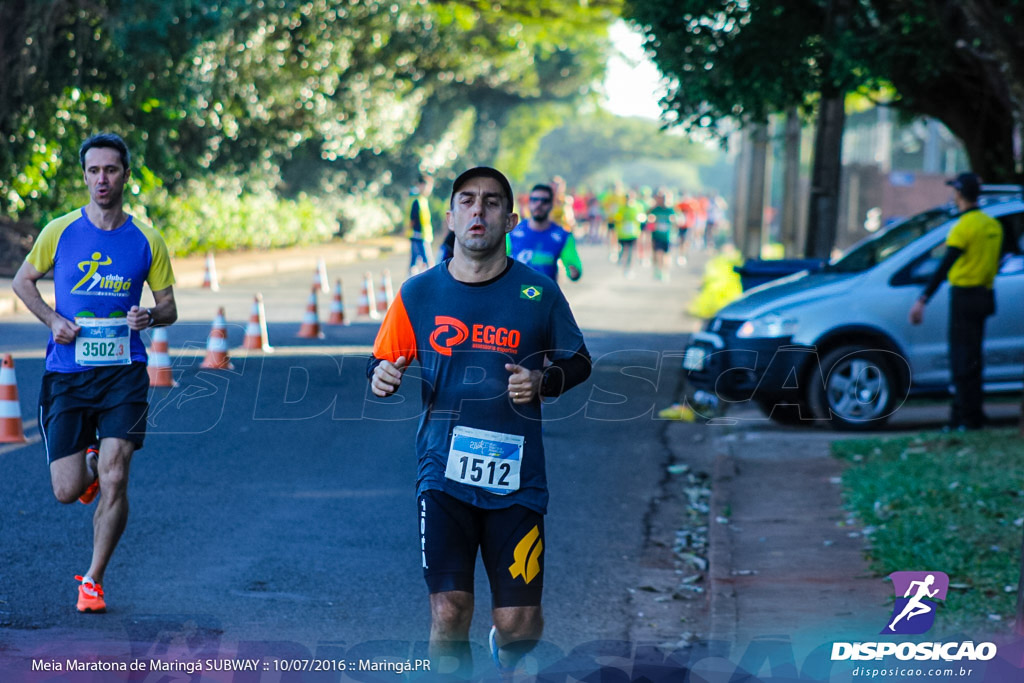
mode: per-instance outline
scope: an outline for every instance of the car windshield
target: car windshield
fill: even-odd
[[[895,225],[883,232],[859,243],[826,267],[828,272],[857,273],[865,271],[883,262],[926,233],[948,221],[957,214],[955,208],[946,207],[923,212]]]

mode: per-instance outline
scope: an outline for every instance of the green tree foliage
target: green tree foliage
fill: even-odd
[[[623,118],[600,112],[584,117],[578,117],[554,130],[543,139],[536,157],[536,166],[545,173],[540,177],[531,176],[530,181],[543,181],[555,175],[580,181],[594,176],[610,165],[642,160],[660,160],[685,161],[699,167],[713,164],[717,156],[716,152],[683,136],[666,132],[655,121],[639,118]]]
[[[970,0],[964,2],[949,0],[902,0],[888,4],[880,1],[870,3],[871,11],[857,15],[856,32],[872,40],[862,51],[866,71],[890,82],[897,92],[893,104],[911,115],[929,115],[942,121],[963,142],[974,170],[987,179],[1002,182],[1024,179],[1021,168],[1015,168],[1013,132],[1024,116],[1024,73],[1021,60],[1024,55],[1024,47],[1019,28],[1024,20],[1024,0]]]
[[[784,3],[727,1],[685,0],[662,2],[655,0],[627,0],[625,16],[640,25],[646,34],[646,44],[660,70],[670,78],[670,88],[663,102],[671,121],[689,129],[700,129],[721,135],[722,124],[729,120],[766,122],[768,115],[794,105],[810,106],[810,96],[819,91],[822,79],[832,77],[819,69],[824,47],[820,39],[826,21],[820,3],[810,0]]]
[[[1018,28],[1024,20],[1024,0],[788,0],[784,2],[685,0],[626,0],[624,15],[645,29],[647,44],[662,72],[671,78],[671,87],[664,102],[672,121],[687,128],[721,132],[724,120],[764,122],[766,115],[794,106],[809,115],[824,95],[857,91],[873,96],[885,91],[888,103],[911,115],[930,115],[944,122],[964,143],[976,171],[993,180],[1020,178],[1013,159],[1013,125],[1024,117],[1024,43]]]
[[[427,96],[415,134],[390,165],[395,168],[414,169],[418,164],[432,170],[450,165],[458,153],[461,165],[511,163],[514,177],[525,167],[537,140],[572,112],[566,105],[593,95],[594,85],[601,80],[610,43],[606,32],[620,10],[620,0],[575,0],[559,3],[536,0],[485,1],[453,0],[431,3],[432,17],[423,34],[418,64],[422,69],[422,83]],[[438,139],[451,134],[450,121],[461,126],[468,111],[472,117],[472,131],[462,154],[437,143]],[[410,172],[402,181],[413,180]]]
[[[619,6],[618,0],[554,3],[531,0],[490,1],[352,0],[134,0],[21,0],[0,4],[0,133],[8,143],[0,148],[0,214],[42,219],[68,208],[71,193],[81,193],[76,146],[86,135],[105,128],[123,133],[135,153],[133,192],[168,197],[197,190],[196,181],[236,196],[248,192],[247,185],[214,180],[244,177],[301,203],[308,197],[401,195],[418,168],[437,170],[518,155],[507,146],[529,144],[530,135],[502,136],[502,129],[523,106],[582,100],[601,76],[608,46],[607,29]]]

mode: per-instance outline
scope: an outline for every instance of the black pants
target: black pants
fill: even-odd
[[[951,425],[972,428],[981,427],[984,423],[982,382],[983,372],[983,344],[985,319],[995,311],[994,292],[987,287],[952,287],[950,300],[949,337],[950,364],[954,391],[951,414]]]

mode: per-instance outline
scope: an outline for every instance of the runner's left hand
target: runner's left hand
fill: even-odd
[[[506,364],[505,369],[510,373],[508,385],[508,391],[513,403],[518,404],[527,404],[539,396],[542,373],[536,369],[532,371],[515,364]]]
[[[128,312],[126,318],[130,329],[138,331],[146,329],[152,321],[151,315],[145,308],[138,306],[132,306]]]

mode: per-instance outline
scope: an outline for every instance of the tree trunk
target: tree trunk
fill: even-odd
[[[893,81],[896,89],[915,93],[908,111],[929,116],[942,122],[962,143],[969,159],[970,168],[957,171],[975,171],[987,183],[1021,183],[1024,179],[1018,169],[1013,140],[1018,117],[1024,116],[1024,112],[1014,112],[1020,105],[1014,94],[1024,98],[1024,86],[1009,81],[1001,72],[1002,66],[978,60],[970,53],[956,55],[962,62],[948,77],[936,80],[932,83],[904,82],[903,76],[897,74]],[[962,72],[975,74],[969,78],[952,76]]]
[[[743,248],[747,223],[747,214],[749,199],[749,187],[750,133],[749,129],[742,129],[735,133],[733,139],[737,141],[738,148],[734,164],[734,194],[731,202],[732,216],[732,241],[739,251]]]
[[[784,156],[782,213],[781,218],[781,236],[787,258],[796,258],[802,253],[802,246],[799,241],[799,221],[797,215],[799,188],[799,178],[801,123],[795,108],[790,108],[786,114],[784,134]]]
[[[1012,112],[1001,106],[993,98],[985,103],[974,102],[974,106],[963,106],[958,116],[942,119],[962,142],[970,161],[971,170],[979,174],[985,183],[1006,183],[1021,182],[1022,178],[1016,171],[1013,146],[1014,122]]]
[[[843,92],[822,98],[815,138],[815,144],[809,206],[807,239],[805,254],[809,258],[829,259],[836,240],[841,168],[842,137],[845,115]]]
[[[742,255],[747,259],[760,259],[763,232],[765,200],[767,153],[768,139],[767,125],[763,123],[751,124],[750,146],[751,154],[748,185],[748,206],[742,246]]]

